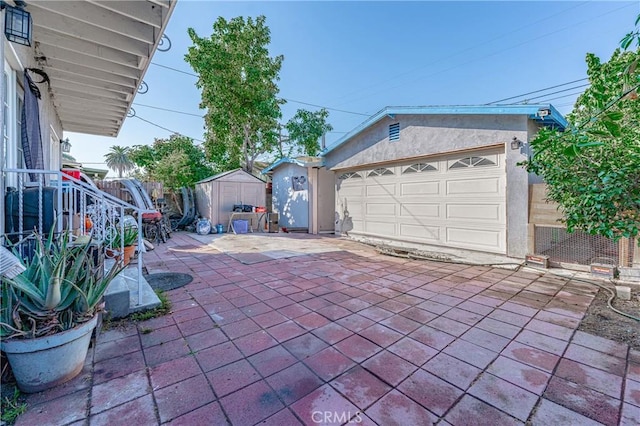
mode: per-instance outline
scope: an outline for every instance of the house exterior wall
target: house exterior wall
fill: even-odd
[[[507,254],[516,257],[524,257],[527,251],[528,173],[515,163],[526,159],[526,148],[514,151],[510,147],[510,142],[515,137],[526,143],[533,128],[529,125],[530,120],[524,115],[457,115],[400,115],[393,118],[387,117],[372,125],[343,145],[327,153],[325,157],[325,164],[328,169],[336,171],[386,163],[404,159],[418,158],[443,153],[461,151],[499,144],[504,144],[506,166]],[[396,141],[388,141],[389,124],[400,123],[400,139]]]
[[[18,163],[18,151],[21,143],[19,139],[19,131],[16,120],[21,112],[17,110],[16,97],[21,90],[28,89],[23,87],[23,72],[25,68],[41,68],[35,61],[35,51],[33,47],[25,46],[9,42],[3,37],[4,42],[5,62],[4,66],[5,74],[8,69],[7,99],[9,103],[8,126],[9,138],[5,155],[7,159],[6,168],[19,168],[23,165]],[[36,85],[40,89],[41,97],[39,101],[40,125],[45,170],[59,170],[61,166],[60,140],[63,134],[62,126],[46,82]],[[38,76],[32,75],[34,81],[39,81]]]
[[[273,211],[279,213],[279,223],[281,227],[294,228],[309,229],[309,214],[310,210],[309,195],[309,177],[307,168],[295,164],[285,163],[275,169],[272,175],[272,205]],[[292,180],[294,176],[302,176],[306,179],[302,190],[294,191]]]
[[[516,164],[527,159],[527,151],[528,145],[524,145],[518,149],[511,149],[510,142],[514,136],[524,143],[528,141],[528,120],[526,116],[513,117],[520,122],[521,130],[511,132],[512,134],[505,143],[506,161],[506,206],[507,228],[507,251],[510,256],[522,258],[528,253],[528,209],[529,197],[528,184],[529,174],[523,167]]]

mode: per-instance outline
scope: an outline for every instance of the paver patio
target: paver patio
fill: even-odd
[[[185,272],[194,276],[193,283],[167,293],[173,304],[172,314],[100,334],[80,376],[63,386],[28,397],[28,411],[17,419],[17,425],[228,425],[369,424],[392,425],[499,425],[506,424],[561,425],[640,425],[640,353],[621,344],[575,330],[597,290],[591,285],[547,274],[380,256],[370,247],[338,239],[297,236],[291,238],[316,238],[320,244],[338,244],[341,251],[329,251],[247,265],[180,232],[146,256],[149,272]]]

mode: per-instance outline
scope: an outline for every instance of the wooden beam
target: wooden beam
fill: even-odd
[[[103,89],[81,85],[64,81],[52,81],[51,87],[54,93],[61,91],[61,90],[79,93],[85,93],[106,98],[118,100],[128,100],[132,95],[130,94],[115,92]]]
[[[60,117],[71,117],[75,116],[84,117],[88,118],[94,116],[98,116],[105,117],[109,119],[118,120],[122,121],[123,117],[127,114],[121,112],[117,112],[108,110],[103,108],[99,110],[89,110],[85,108],[84,110],[74,109],[68,107],[64,107],[60,106],[57,110]]]
[[[119,64],[135,68],[140,68],[140,56],[125,52],[88,41],[65,35],[42,27],[38,32],[36,43],[44,49],[48,49],[49,46],[68,50]]]
[[[61,115],[60,119],[68,123],[82,123],[86,125],[105,126],[112,127],[116,126],[122,122],[122,119],[111,118],[107,119],[103,118],[100,116],[82,116],[74,114],[72,115]]]
[[[137,91],[137,88],[107,82],[93,78],[70,73],[51,68],[47,68],[47,72],[53,83],[54,82],[61,82],[75,84],[87,87],[93,87],[118,93],[133,94]]]
[[[90,56],[68,50],[62,49],[52,46],[41,45],[38,52],[48,58],[53,58],[70,64],[83,66],[83,67],[105,72],[112,74],[130,78],[136,80],[140,79],[141,70]]]
[[[112,0],[88,0],[92,3],[96,5],[112,11],[121,15],[157,28],[161,28],[163,19],[162,7],[160,7],[154,3],[143,0],[114,1]]]
[[[92,102],[96,105],[109,105],[117,107],[126,107],[128,104],[127,100],[119,100],[107,98],[99,96],[95,96],[90,93],[76,92],[64,89],[58,89],[53,91],[55,97],[59,99],[82,100],[88,100]]]
[[[161,6],[165,8],[169,8],[171,5],[171,0],[147,0],[151,3]],[[174,0],[174,4],[175,2],[175,0]]]
[[[155,43],[153,28],[133,19],[128,18],[104,8],[85,1],[33,0],[28,3],[28,10],[33,14],[36,10],[49,16],[55,14],[84,23],[93,27],[98,28],[149,44]],[[36,22],[35,15],[34,18],[34,25]]]
[[[80,124],[70,123],[63,123],[63,130],[69,132],[74,132],[83,134],[87,134],[103,136],[116,137],[118,133],[119,129],[107,128],[101,127],[85,126]]]
[[[57,69],[58,71],[91,78],[103,81],[137,89],[139,85],[138,81],[134,79],[121,76],[102,71],[97,70],[79,65],[72,65],[72,64],[54,59],[48,58],[45,67],[44,65],[45,71],[50,68]]]
[[[125,36],[78,21],[68,17],[52,13],[42,9],[33,8],[32,12],[34,40],[37,41],[40,30],[45,29],[72,37],[91,42],[104,46],[143,57],[149,57],[152,47],[150,44],[135,40]]]

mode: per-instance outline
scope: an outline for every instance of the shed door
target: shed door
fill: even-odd
[[[478,151],[400,164],[383,165],[370,169],[353,170],[339,173],[336,202],[338,212],[347,219],[343,221],[345,229],[351,233],[368,236],[499,253],[506,253],[506,209],[504,153],[501,148],[487,151]]]

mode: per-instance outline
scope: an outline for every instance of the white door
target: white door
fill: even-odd
[[[343,229],[351,233],[367,236],[500,253],[506,253],[506,222],[505,193],[506,179],[503,148],[426,159],[399,164],[382,165],[372,169],[353,170],[339,173],[336,200],[337,210],[343,218]]]

